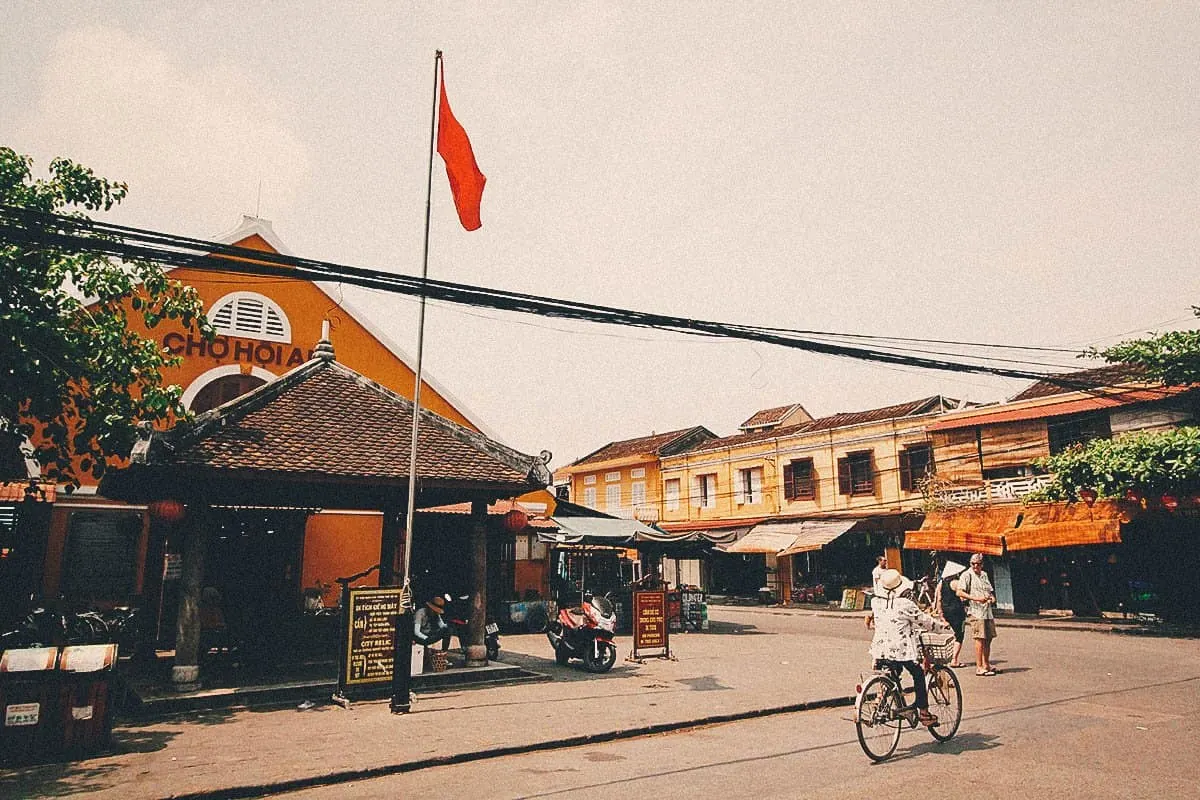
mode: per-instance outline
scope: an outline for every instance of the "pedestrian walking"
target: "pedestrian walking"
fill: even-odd
[[[993,586],[987,574],[983,569],[983,554],[977,553],[971,556],[969,569],[959,577],[958,595],[967,605],[967,621],[971,635],[975,645],[977,676],[995,676],[997,672],[991,662],[991,644],[996,635],[993,607],[996,600]]]

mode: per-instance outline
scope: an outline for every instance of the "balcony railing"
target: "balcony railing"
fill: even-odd
[[[988,504],[1019,501],[1024,496],[1048,484],[1052,480],[1050,475],[1036,475],[1011,478],[987,480],[981,485],[961,487],[949,486],[938,487],[932,495],[937,503],[952,506]]]

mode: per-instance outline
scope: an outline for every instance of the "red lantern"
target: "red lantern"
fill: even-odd
[[[504,515],[503,522],[505,529],[514,533],[521,531],[528,525],[528,516],[526,512],[515,507]]]
[[[1088,488],[1079,489],[1078,495],[1090,509],[1094,504],[1098,495],[1094,489]]]
[[[177,522],[183,518],[185,513],[185,507],[183,503],[177,500],[171,499],[162,499],[151,502],[148,506],[149,513],[155,518],[167,522]]]
[[[1175,511],[1179,504],[1178,498],[1172,494],[1166,493],[1160,499],[1163,506],[1169,511]]]

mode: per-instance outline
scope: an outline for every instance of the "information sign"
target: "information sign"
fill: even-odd
[[[636,661],[644,656],[641,650],[662,648],[662,653],[650,654],[656,657],[670,657],[666,593],[662,591],[639,591],[633,593],[633,618],[632,622],[634,643],[631,658]]]
[[[348,623],[343,649],[345,683],[347,687],[357,687],[388,684],[392,680],[396,621],[401,609],[401,587],[381,588],[353,588],[349,590]]]

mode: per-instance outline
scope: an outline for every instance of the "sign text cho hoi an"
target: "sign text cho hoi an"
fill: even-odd
[[[636,660],[643,656],[642,650],[662,648],[663,653],[650,654],[670,658],[666,611],[666,593],[661,591],[641,591],[633,593],[633,635],[634,641],[632,658]]]
[[[393,672],[396,618],[401,610],[401,587],[353,589],[349,591],[348,623],[344,645],[345,682],[348,687],[361,687],[390,683]]]

